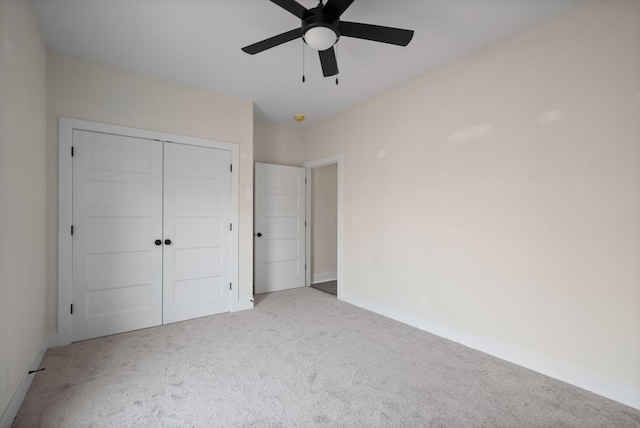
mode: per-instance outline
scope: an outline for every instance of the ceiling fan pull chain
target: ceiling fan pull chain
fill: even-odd
[[[336,62],[338,61],[339,55],[339,48],[337,44],[335,46]],[[336,76],[336,81],[335,83],[337,87],[339,83],[338,76]]]
[[[305,43],[303,38],[302,40],[302,69],[303,67],[302,74],[302,82],[304,83],[306,82],[305,71]]]

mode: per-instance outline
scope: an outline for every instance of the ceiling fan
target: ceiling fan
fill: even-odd
[[[334,46],[341,36],[357,38],[401,46],[407,46],[415,31],[361,23],[341,21],[340,17],[355,0],[328,0],[326,4],[321,0],[315,8],[307,9],[294,0],[270,0],[274,3],[301,19],[301,27],[286,32],[242,48],[244,52],[253,55],[301,37],[307,45],[318,51],[324,77],[338,75],[338,69]]]

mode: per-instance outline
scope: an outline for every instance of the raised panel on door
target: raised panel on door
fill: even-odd
[[[73,160],[73,241],[72,300],[73,304],[72,325],[72,342],[162,324],[162,249],[153,242],[162,237],[162,146],[157,141],[87,131],[73,130],[74,155]]]
[[[164,206],[164,240],[170,240],[170,245],[164,245],[163,322],[168,323],[230,311],[231,299],[230,286],[231,270],[230,193],[231,159],[229,151],[166,142],[165,147]]]
[[[255,196],[256,200],[255,205],[255,290],[257,294],[305,286],[305,168],[256,163]]]

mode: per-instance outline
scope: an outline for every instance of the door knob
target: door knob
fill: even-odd
[[[169,239],[167,239],[164,241],[165,245],[171,245],[171,240]]]
[[[163,242],[159,239],[157,239],[156,241],[155,239],[155,244],[156,246],[160,246],[162,243]]]
[[[257,233],[257,237],[261,237],[262,235],[262,233]]]

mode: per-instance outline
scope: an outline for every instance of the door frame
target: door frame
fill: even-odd
[[[230,307],[231,313],[239,310],[239,241],[238,237],[239,223],[238,210],[239,148],[238,144],[128,127],[70,118],[60,117],[58,135],[59,148],[58,197],[58,333],[58,346],[71,344],[72,328],[70,309],[72,294],[72,238],[70,232],[72,223],[73,167],[71,154],[74,130],[80,130],[148,139],[160,142],[166,141],[183,144],[226,150],[231,153],[231,163],[236,167],[231,170],[231,183],[230,220],[233,225],[231,243],[231,282],[236,285],[232,288]]]
[[[306,223],[308,226],[306,229],[306,247],[305,252],[306,264],[309,268],[306,271],[306,286],[311,286],[311,281],[311,201],[312,169],[333,164],[337,164],[337,259],[337,298],[342,300],[341,295],[343,291],[343,190],[343,154],[337,154],[302,163],[302,167],[306,168]]]

